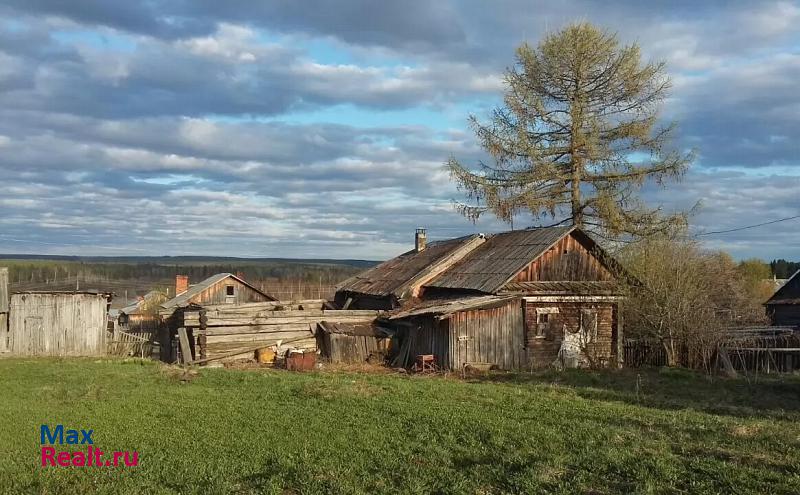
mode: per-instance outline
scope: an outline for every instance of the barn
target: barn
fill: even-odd
[[[765,303],[767,314],[773,325],[780,326],[800,326],[800,269],[785,282],[769,300]]]
[[[431,355],[439,368],[456,370],[477,363],[507,370],[520,370],[552,366],[620,366],[622,361],[622,292],[619,281],[625,271],[587,234],[576,227],[549,227],[472,236],[426,244],[426,232],[418,228],[414,249],[344,282],[337,293],[336,302],[357,309],[365,307],[391,310],[384,323],[396,330],[398,353],[393,364],[409,366],[419,355]],[[425,255],[428,248],[436,251]]]
[[[111,299],[111,294],[91,292],[36,292],[32,291],[11,294],[9,309],[9,325],[8,346],[11,354],[29,356],[99,356],[106,354],[106,337],[108,325],[108,309]]]

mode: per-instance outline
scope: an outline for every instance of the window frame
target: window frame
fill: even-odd
[[[560,314],[559,307],[535,307],[535,314],[536,315],[533,339],[547,339],[549,327],[553,324],[554,319],[550,316],[553,315]],[[540,321],[540,316],[546,316],[545,321]]]

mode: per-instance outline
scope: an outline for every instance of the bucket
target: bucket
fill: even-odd
[[[273,364],[275,359],[276,354],[272,349],[268,347],[257,349],[256,354],[256,359],[258,363],[263,364]]]
[[[286,367],[288,370],[299,371],[306,371],[313,370],[316,363],[316,352],[291,352],[287,355],[286,362]]]

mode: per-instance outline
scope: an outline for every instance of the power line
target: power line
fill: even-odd
[[[716,231],[712,231],[694,234],[697,236],[704,236],[708,235],[734,232],[753,228],[777,223],[781,222],[795,219],[800,218],[800,215],[796,215],[788,217],[760,223],[741,227],[723,230]]]

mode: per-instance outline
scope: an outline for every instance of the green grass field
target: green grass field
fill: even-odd
[[[496,375],[467,381],[451,378],[327,372],[302,374],[267,370],[205,370],[186,384],[175,370],[144,361],[34,360],[0,359],[0,493],[537,493],[800,493],[800,377],[762,380],[751,385],[742,380],[726,380],[675,370],[634,372],[552,372],[530,375]],[[68,428],[92,428],[95,446],[104,450],[138,450],[139,467],[40,467],[39,426],[60,424]]]

